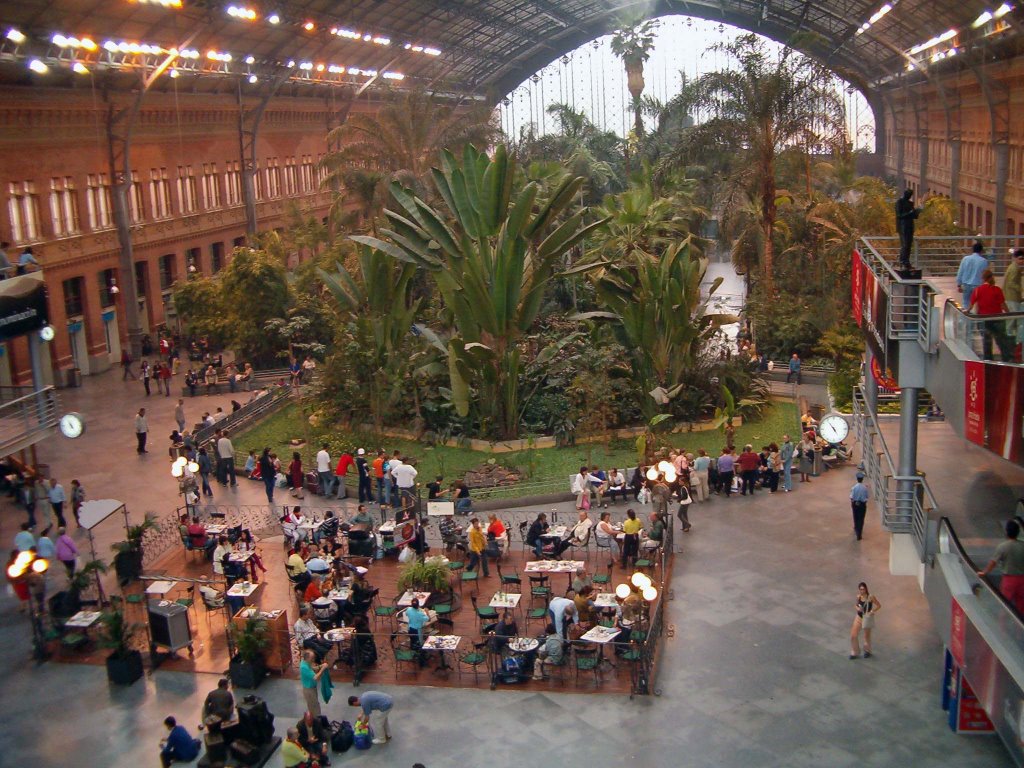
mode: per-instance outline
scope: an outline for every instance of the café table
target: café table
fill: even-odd
[[[228,530],[228,526],[220,524],[216,524],[212,525],[206,525],[205,528],[207,534],[211,536],[218,536],[224,533]]]
[[[597,625],[580,637],[580,640],[595,643],[600,645],[601,663],[608,663],[613,669],[616,665],[605,656],[605,649],[608,644],[621,634],[621,630],[611,626],[611,628]]]
[[[509,640],[507,647],[515,653],[529,653],[538,649],[540,645],[539,639],[527,637],[516,637]]]
[[[513,593],[499,592],[494,594],[489,603],[490,607],[498,609],[517,609],[522,596],[520,593]]]
[[[229,555],[229,559],[231,562],[244,564],[250,560],[254,553],[254,552],[250,550],[244,551],[232,551]]]
[[[396,522],[393,520],[391,520],[381,524],[378,529],[378,532],[383,535],[393,535],[396,527]]]
[[[396,603],[398,607],[410,607],[414,599],[417,599],[421,608],[425,606],[431,595],[431,592],[417,592],[409,590],[405,592]]]
[[[323,636],[327,641],[335,644],[337,648],[337,658],[341,657],[343,643],[351,642],[356,631],[354,627],[343,627],[331,629],[323,633]]]
[[[177,582],[160,580],[162,581],[153,581],[146,589],[146,594],[149,595],[162,596],[175,589]]]
[[[306,519],[296,527],[298,530],[304,532],[306,538],[315,538],[315,534],[323,524],[324,520],[313,521]]]
[[[327,596],[329,599],[339,604],[345,601],[347,601],[350,593],[350,587],[346,586],[342,586],[342,587],[331,590]]]
[[[561,560],[543,560],[539,561],[528,561],[523,571],[528,574],[545,574],[562,573],[567,575],[567,590],[571,585],[572,578],[576,571],[585,568],[585,564],[583,561]]]
[[[422,646],[422,651],[429,651],[438,652],[440,656],[440,663],[434,673],[444,674],[452,668],[447,662],[447,653],[454,653],[463,638],[457,635],[432,635],[426,638]]]
[[[541,534],[541,538],[558,539],[564,539],[569,529],[564,525],[555,525],[557,526],[550,527],[547,532]]]
[[[255,583],[244,581],[238,581],[233,584],[232,587],[227,590],[226,595],[233,598],[243,598],[243,605],[252,605],[256,603],[258,598],[259,593],[263,586],[263,583]]]
[[[84,630],[89,628],[95,624],[101,617],[101,612],[97,611],[80,611],[65,621],[64,626]]]
[[[614,609],[618,607],[618,605],[615,593],[609,592],[604,593],[598,593],[594,600],[595,607],[602,609]]]

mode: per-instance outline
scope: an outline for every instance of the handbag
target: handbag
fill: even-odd
[[[398,559],[400,563],[405,564],[410,562],[416,559],[415,554],[411,547],[404,547],[401,551],[399,555]]]
[[[862,629],[873,629],[875,622],[875,617],[873,613],[869,612],[863,615],[862,620]]]

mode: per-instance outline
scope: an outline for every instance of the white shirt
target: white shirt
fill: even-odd
[[[571,538],[579,542],[584,541],[588,535],[593,525],[592,521],[588,518],[578,521],[571,531]]]
[[[611,488],[622,488],[625,484],[625,480],[624,476],[620,473],[614,473],[609,476],[608,482]]]
[[[317,471],[322,473],[331,471],[331,459],[327,450],[321,449],[316,455],[317,467]]]
[[[296,637],[300,645],[306,640],[310,638],[314,638],[319,636],[319,632],[314,621],[301,618],[295,622],[294,628]]]
[[[223,545],[218,544],[213,554],[213,570],[215,574],[223,575],[223,568],[222,559],[224,555],[230,552],[229,548]]]
[[[391,473],[397,484],[401,488],[409,488],[413,487],[417,474],[417,470],[409,464],[403,463],[391,469]]]
[[[232,459],[234,456],[234,451],[232,443],[228,437],[221,437],[217,442],[217,453],[220,458],[225,459]]]
[[[394,473],[396,469],[404,464],[400,459],[396,458],[392,458],[390,459],[385,459],[385,462],[388,466],[387,472],[385,474],[393,478],[396,477]]]

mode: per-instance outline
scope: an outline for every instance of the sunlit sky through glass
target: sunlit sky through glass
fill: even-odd
[[[586,44],[551,64],[518,86],[500,106],[502,126],[509,136],[518,137],[522,128],[532,123],[540,134],[558,131],[556,120],[545,112],[547,105],[561,102],[583,111],[599,127],[624,136],[629,132],[632,121],[625,71],[621,60],[611,52],[609,35]],[[746,32],[734,27],[723,25],[685,16],[662,17],[654,48],[644,70],[646,85],[644,94],[665,102],[679,91],[684,74],[689,80],[705,72],[725,68],[728,60],[724,53],[708,50],[715,43],[729,41]],[[874,122],[871,110],[862,94],[836,77],[834,86],[842,95],[847,111],[848,131],[857,149],[874,150]],[[772,49],[780,51],[782,46],[769,40]]]

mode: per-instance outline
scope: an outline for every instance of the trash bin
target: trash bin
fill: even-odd
[[[825,406],[818,404],[811,404],[809,407],[810,414],[815,421],[820,422],[825,412]]]

